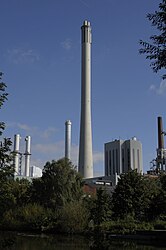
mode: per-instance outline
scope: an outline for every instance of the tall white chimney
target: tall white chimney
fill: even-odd
[[[30,149],[31,137],[30,136],[26,136],[25,140],[26,144],[25,152],[24,156],[25,154],[25,176],[29,177],[30,165],[30,154],[31,156]]]
[[[67,120],[65,123],[65,158],[66,158],[70,159],[71,157],[71,128],[72,124],[70,120]]]
[[[21,138],[19,134],[15,134],[14,137],[14,161],[15,175],[19,175],[19,161],[20,151],[19,153],[20,140]]]
[[[92,138],[91,117],[91,42],[92,44],[91,37],[91,29],[90,22],[86,21],[84,21],[82,28],[81,26],[82,34],[82,67],[81,74],[82,72],[81,81],[81,112],[80,131],[79,152],[79,158],[78,169],[84,178],[89,178],[93,177],[93,165],[92,144]]]

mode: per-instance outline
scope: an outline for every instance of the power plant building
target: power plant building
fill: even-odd
[[[35,178],[43,177],[42,176],[42,169],[36,166],[31,166],[30,169],[30,177]]]
[[[140,173],[143,173],[143,169],[142,150],[142,144],[136,138],[136,137],[131,138],[133,139],[127,140],[115,140],[111,142],[105,143],[104,147],[105,157],[105,176],[111,176],[118,175],[122,173],[126,173],[130,170],[138,169],[136,170]]]

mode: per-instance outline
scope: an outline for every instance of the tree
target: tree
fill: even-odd
[[[87,208],[85,207],[83,202],[81,201],[75,201],[73,202],[67,203],[62,209],[59,217],[58,220],[59,227],[62,232],[73,233],[77,233],[84,232],[85,229],[86,231],[88,224],[88,219],[89,212]]]
[[[12,166],[11,165],[12,158],[11,151],[10,146],[11,148],[12,143],[10,138],[3,138],[1,142],[0,140],[0,178],[5,178],[5,176],[9,176],[7,177],[13,176],[14,171]],[[6,93],[6,84],[2,81],[2,77],[3,73],[1,71],[0,73],[0,109],[1,109],[4,103],[7,99],[8,93]],[[4,122],[0,122],[0,135],[1,137],[5,128],[5,124]]]
[[[82,193],[82,179],[78,173],[77,172],[75,168],[69,160],[65,158],[56,161],[48,162],[47,162],[43,170],[43,174],[41,178],[34,180],[33,179],[32,192],[32,200],[37,201],[46,207],[55,208],[59,208],[63,207],[66,203],[81,199]]]
[[[159,218],[163,216],[166,218],[166,175],[162,173],[159,177],[158,180],[158,191],[156,196],[152,199],[147,215],[151,220]]]
[[[127,216],[133,216],[134,219],[142,220],[146,219],[146,216],[148,212],[149,207],[153,198],[158,194],[158,189],[156,185],[155,180],[152,180],[144,177],[135,170],[132,170],[127,173],[123,174],[121,174],[120,178],[113,194],[113,200],[112,198],[114,217],[117,218],[124,218]]]
[[[111,204],[111,200],[110,196],[105,189],[99,188],[98,190],[97,188],[96,198],[93,203],[93,205],[91,209],[91,218],[93,219],[94,223],[94,224],[99,226],[101,223],[110,219],[111,211],[110,212]]]
[[[8,93],[4,92],[6,91],[6,84],[2,81],[2,77],[3,73],[1,71],[0,74],[0,109],[1,109],[4,103],[7,99]],[[2,135],[3,131],[5,128],[5,124],[4,122],[0,122],[0,135]]]
[[[0,178],[0,216],[2,216],[4,212],[5,212],[11,209],[12,211],[16,206],[19,207],[23,206],[29,202],[30,192],[29,194],[30,187],[30,183],[28,180],[24,179],[20,180],[16,179],[16,180],[8,178],[1,178],[1,175]]]
[[[159,11],[155,11],[155,13],[151,14],[147,14],[147,18],[152,22],[152,26],[156,26],[159,31],[159,34],[157,35],[153,35],[149,38],[152,42],[153,43],[149,43],[142,40],[140,40],[140,45],[142,45],[142,48],[139,50],[140,54],[146,54],[146,58],[152,60],[152,63],[149,65],[152,67],[153,71],[157,73],[160,69],[166,69],[166,0],[162,0],[162,1],[159,5]],[[166,79],[166,73],[164,76],[163,74],[163,79]]]

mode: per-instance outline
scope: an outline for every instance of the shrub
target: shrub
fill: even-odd
[[[154,229],[165,230],[166,230],[166,221],[164,221],[159,219],[155,221],[154,224]]]
[[[22,207],[19,207],[14,210],[10,210],[5,213],[3,219],[2,223],[3,227],[5,227],[9,229],[13,229],[38,230],[42,230],[45,224],[48,224],[49,210],[47,210],[41,206],[37,204],[28,204]]]
[[[71,233],[79,233],[85,231],[87,227],[88,223],[88,211],[85,207],[81,201],[74,201],[76,202],[72,202],[65,205],[62,210],[61,213],[59,221],[59,225],[61,229],[62,232]]]
[[[101,226],[101,230],[109,231],[110,233],[115,234],[135,234],[137,230],[151,230],[153,229],[153,225],[149,223],[145,222],[139,222],[133,219],[132,217],[128,216],[127,218],[122,220],[123,219],[116,220],[118,221],[113,221],[103,222]]]

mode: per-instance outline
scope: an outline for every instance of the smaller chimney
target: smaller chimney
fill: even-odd
[[[25,141],[26,141],[26,145],[25,154],[24,153],[25,157],[25,176],[29,177],[30,165],[30,154],[31,156],[30,149],[31,137],[30,136],[26,136]]]
[[[163,130],[162,117],[158,117],[158,149],[164,149],[164,135]]]
[[[70,159],[71,155],[71,128],[72,124],[70,120],[67,120],[65,123],[65,158],[66,158]]]
[[[19,173],[19,154],[20,154],[19,150],[20,144],[20,140],[21,138],[19,134],[15,134],[14,137],[14,151],[13,149],[14,155],[14,161],[15,175],[18,175]]]

